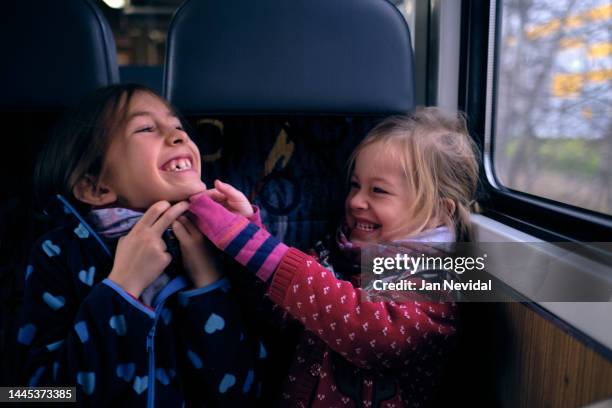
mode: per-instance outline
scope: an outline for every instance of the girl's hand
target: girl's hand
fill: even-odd
[[[164,231],[174,222],[176,218],[188,209],[189,203],[185,201],[180,202],[171,206],[167,201],[161,201],[152,205],[145,213],[128,234],[119,240],[112,269],[108,278],[135,297],[139,297],[143,290],[153,282],[171,262],[172,256],[166,251],[167,247],[161,237]]]
[[[229,184],[221,182],[220,180],[215,180],[214,184],[215,188],[207,190],[206,193],[215,201],[219,203],[232,212],[242,215],[247,218],[249,218],[254,214],[252,205],[243,193]]]
[[[189,198],[191,203],[188,216],[197,227],[213,244],[233,257],[240,263],[256,273],[260,279],[267,281],[274,271],[289,248],[275,238],[267,231],[242,215],[231,212],[206,194],[200,194]]]
[[[220,274],[217,269],[210,253],[207,243],[202,234],[188,218],[184,216],[180,216],[172,225],[173,231],[179,241],[184,268],[190,276],[196,288],[199,288],[215,282],[220,278]]]

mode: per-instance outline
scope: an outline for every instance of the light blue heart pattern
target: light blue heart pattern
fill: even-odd
[[[45,369],[44,365],[43,367],[39,367],[34,374],[30,379],[28,386],[30,387],[34,387],[38,385],[39,383],[40,378],[42,375]]]
[[[214,313],[212,313],[209,317],[204,327],[205,332],[209,334],[211,334],[218,330],[222,330],[224,328],[225,324],[225,323],[224,319],[220,316]]]
[[[126,334],[127,330],[127,326],[125,318],[123,315],[115,315],[110,318],[109,323],[110,327],[114,329],[117,333],[117,335],[122,336]]]
[[[248,393],[252,386],[254,378],[254,372],[252,369],[248,371],[244,384],[242,389],[243,393]]]
[[[27,265],[26,271],[25,274],[25,280],[27,281],[29,277],[33,271],[34,269],[32,265]]]
[[[81,239],[86,239],[88,236],[89,238],[89,232],[86,228],[82,223],[79,223],[78,227],[75,230],[74,228],[74,233]]]
[[[89,337],[88,328],[86,322],[82,321],[76,323],[74,327],[77,334],[81,342],[84,343],[88,341]]]
[[[170,378],[168,374],[165,369],[161,368],[157,368],[156,371],[156,377],[158,381],[164,385],[168,385],[170,381]]]
[[[94,279],[94,277],[96,270],[95,266],[91,266],[88,270],[81,270],[78,275],[80,281],[86,285],[91,286],[92,286]]]
[[[78,372],[77,377],[77,383],[81,385],[83,389],[83,392],[87,395],[92,395],[95,389],[95,372]]]
[[[203,363],[202,362],[201,358],[194,352],[190,350],[188,350],[187,353],[187,355],[189,359],[195,368],[198,369],[202,368]]]
[[[60,247],[54,244],[49,240],[47,240],[43,242],[42,247],[43,251],[47,254],[48,257],[53,257],[60,254],[62,252],[61,251]]]
[[[147,389],[148,385],[148,376],[141,376],[143,377],[136,376],[134,379],[133,387],[134,391],[138,394],[140,394]]]
[[[36,333],[36,327],[32,324],[26,324],[19,329],[17,339],[19,343],[26,345],[30,345]]]
[[[55,296],[48,292],[44,292],[43,296],[43,300],[52,310],[56,311],[63,307],[65,304],[65,299],[61,296]]]
[[[221,381],[218,388],[219,392],[223,394],[224,393],[235,384],[236,380],[235,376],[231,374],[225,374],[225,375]]]
[[[63,344],[64,340],[59,340],[59,341],[49,344],[46,347],[50,353],[58,349]]]
[[[127,382],[131,381],[134,375],[135,371],[135,363],[125,363],[123,364],[119,364],[116,369],[116,375],[120,378],[121,378]]]

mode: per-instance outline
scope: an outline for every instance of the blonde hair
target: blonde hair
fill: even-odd
[[[432,218],[439,217],[450,230],[455,232],[456,240],[461,241],[469,240],[471,234],[470,209],[475,206],[474,198],[478,182],[478,172],[477,147],[469,134],[464,116],[459,113],[452,114],[435,107],[416,108],[414,113],[404,116],[394,116],[387,118],[370,131],[363,141],[358,145],[349,158],[349,173],[353,171],[355,162],[360,152],[369,146],[380,144],[391,157],[397,159],[416,198],[410,208],[416,220],[422,220],[416,231],[422,230]],[[454,211],[449,211],[448,201],[454,203]]]

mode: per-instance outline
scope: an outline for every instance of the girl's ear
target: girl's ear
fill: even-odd
[[[117,199],[117,195],[106,185],[90,175],[85,175],[79,180],[73,188],[73,194],[79,201],[98,207],[114,203]]]

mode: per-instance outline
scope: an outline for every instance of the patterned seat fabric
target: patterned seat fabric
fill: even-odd
[[[353,148],[379,119],[375,117],[225,117],[206,117],[192,120],[198,132],[194,138],[202,153],[203,168],[202,172],[204,181],[210,186],[216,177],[233,185],[245,193],[250,200],[260,208],[267,228],[275,235],[288,244],[300,248],[309,248],[319,239],[334,229],[340,221],[347,184],[347,159]]]
[[[191,118],[201,133],[199,143],[206,158],[203,175],[205,182],[217,177],[232,183],[245,192],[261,207],[263,217],[271,231],[288,244],[303,248],[310,246],[339,221],[346,189],[346,158],[376,121],[386,115],[406,112],[414,108],[414,86],[410,32],[402,15],[391,2],[384,0],[276,0],[240,1],[230,4],[224,0],[186,0],[175,14],[169,28],[163,91],[165,96],[184,114]]]

